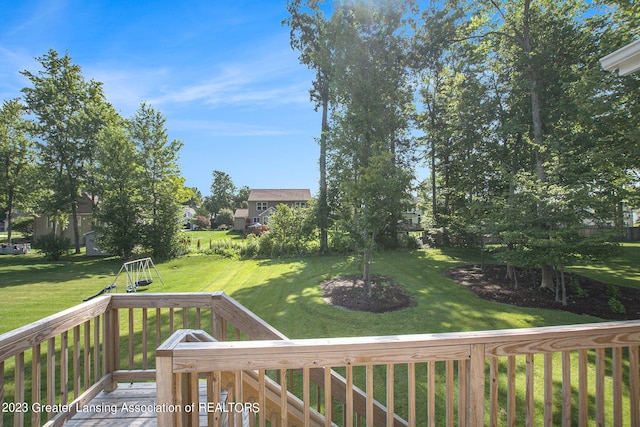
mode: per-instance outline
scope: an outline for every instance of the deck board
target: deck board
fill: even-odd
[[[156,404],[156,383],[120,383],[115,391],[109,392],[101,392],[88,404],[64,425],[70,427],[82,427],[93,426],[97,427],[112,426],[149,427],[157,425],[157,414],[155,410],[135,411],[135,409],[143,409],[151,407]],[[206,401],[206,383],[200,382],[200,401]],[[206,415],[200,415],[200,425],[205,427],[207,422]]]

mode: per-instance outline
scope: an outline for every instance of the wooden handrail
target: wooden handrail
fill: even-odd
[[[6,360],[29,349],[38,344],[44,343],[49,339],[82,324],[86,321],[94,318],[102,314],[109,308],[110,296],[101,296],[85,303],[70,308],[32,323],[6,333],[0,335],[0,361]]]

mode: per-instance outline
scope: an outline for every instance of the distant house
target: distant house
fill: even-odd
[[[87,233],[92,230],[93,202],[91,196],[84,192],[77,200],[78,204],[77,214],[78,218],[79,232],[80,236],[84,236]],[[34,221],[34,231],[33,238],[35,243],[41,237],[52,233],[54,228],[54,222],[51,217],[44,215],[36,215]],[[72,242],[74,241],[73,218],[71,213],[68,213],[68,225],[62,231],[62,236],[67,238]],[[81,241],[81,245],[85,245],[85,241]]]
[[[274,213],[278,205],[283,204],[293,207],[307,207],[311,197],[310,189],[254,189],[250,191],[248,199],[248,209],[237,209],[234,214],[234,230],[243,230],[252,225],[256,224],[267,225],[269,221],[269,217]]]

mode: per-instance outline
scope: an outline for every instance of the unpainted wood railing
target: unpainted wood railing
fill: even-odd
[[[155,381],[155,349],[179,328],[205,329],[219,340],[248,338],[232,325],[233,319],[224,318],[225,310],[216,311],[221,301],[229,298],[222,293],[145,294],[107,294],[7,333],[0,335],[0,403],[2,410],[0,425],[17,426],[60,426],[76,413],[76,409],[88,403],[102,390],[114,390],[118,382]]]
[[[196,385],[206,377],[209,396],[223,389],[230,390],[231,399],[241,405],[257,403],[252,422],[259,426],[356,426],[394,425],[401,416],[409,426],[532,426],[537,425],[552,426],[591,425],[640,426],[640,367],[639,363],[640,321],[629,321],[555,327],[425,335],[299,340],[282,340],[230,342],[193,342],[177,339],[158,351],[158,379],[158,403],[198,406]],[[333,371],[345,372],[344,405],[335,406],[331,378]],[[198,416],[177,418],[173,414],[165,413],[158,416],[158,426],[198,425]],[[376,399],[386,403],[385,419],[376,419]],[[312,386],[314,375],[319,371],[325,375],[323,390]],[[365,391],[364,408],[356,408],[354,390]],[[208,426],[218,426],[217,414],[209,414]],[[280,399],[280,411],[270,403]]]
[[[145,292],[134,294],[107,294],[7,333],[0,335],[0,404],[3,410],[0,425],[25,426],[61,426],[100,392],[114,390],[119,382],[156,381],[156,349],[178,329],[203,329],[218,341],[237,340],[286,339],[283,335],[223,293],[190,293],[154,294]],[[331,379],[338,384],[343,380],[334,373]],[[363,402],[364,397],[361,392],[356,398]]]

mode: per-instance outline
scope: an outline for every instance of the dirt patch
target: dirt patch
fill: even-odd
[[[401,285],[390,278],[381,276],[374,276],[371,281],[371,293],[368,292],[364,282],[360,276],[344,276],[330,279],[324,282],[320,285],[324,298],[329,304],[350,310],[380,313],[399,310],[414,306],[415,304],[414,300]]]
[[[482,298],[487,300],[526,307],[563,310],[578,314],[586,314],[609,320],[625,320],[640,319],[640,289],[609,285],[602,282],[572,273],[565,273],[565,281],[567,285],[567,294],[568,306],[563,306],[561,302],[555,301],[555,292],[547,289],[540,289],[540,273],[538,269],[516,269],[518,281],[518,287],[514,286],[513,281],[506,278],[506,265],[486,265],[484,271],[478,266],[466,266],[454,268],[446,271],[445,276],[468,288]],[[613,296],[622,305],[608,303]],[[624,306],[624,313],[619,309]]]

